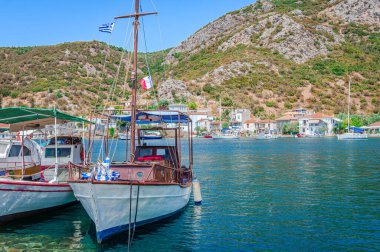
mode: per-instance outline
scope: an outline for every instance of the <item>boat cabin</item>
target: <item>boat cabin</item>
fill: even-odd
[[[160,163],[164,164],[169,165],[172,167],[177,167],[179,158],[178,159],[178,154],[177,150],[175,146],[148,146],[145,145],[141,146],[137,146],[136,150],[135,161],[136,162]]]
[[[21,175],[22,173],[21,169],[24,163],[25,170],[23,174],[28,175],[38,173],[40,170],[39,166],[40,162],[39,149],[38,145],[34,142],[27,138],[24,139],[24,146],[21,141],[13,140],[0,140],[0,170],[6,171],[10,171],[11,175]]]
[[[79,164],[83,163],[84,157],[84,151],[81,137],[65,136],[58,136],[57,139],[57,156],[59,164],[67,164],[69,161],[75,164]],[[54,165],[56,156],[55,153],[55,137],[53,137],[48,140],[47,145],[43,148],[41,160],[42,168],[45,168]]]

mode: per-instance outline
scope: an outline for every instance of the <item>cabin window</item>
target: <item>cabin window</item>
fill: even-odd
[[[153,150],[151,149],[140,149],[140,157],[149,156],[153,155]]]
[[[57,148],[57,157],[70,157],[71,153],[71,148]],[[50,158],[55,157],[55,148],[46,148],[45,151],[45,156],[46,158]]]
[[[12,145],[12,146],[9,153],[8,157],[18,157],[21,149],[21,146],[19,145]]]
[[[0,144],[0,156],[4,156],[5,157],[6,152],[8,145],[9,144]]]
[[[31,156],[31,152],[29,148],[28,150],[28,148],[24,146],[23,148],[24,154],[24,156]]]
[[[157,155],[163,156],[167,156],[167,154],[168,154],[166,149],[157,149],[156,151]]]

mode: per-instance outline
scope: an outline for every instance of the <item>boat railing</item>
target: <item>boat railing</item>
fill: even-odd
[[[148,176],[148,180],[166,183],[178,183],[182,184],[186,183],[191,180],[191,172],[190,170],[185,168],[186,167],[176,168],[172,167],[158,164],[154,164]]]
[[[80,179],[82,175],[83,172],[89,172],[90,170],[91,169],[87,166],[76,164],[69,162],[68,165],[69,174],[68,175],[69,180],[73,180]]]
[[[27,168],[35,166],[39,165],[41,165],[35,162],[26,162],[8,161],[0,161],[0,170],[6,169],[7,170],[19,170],[23,167]]]

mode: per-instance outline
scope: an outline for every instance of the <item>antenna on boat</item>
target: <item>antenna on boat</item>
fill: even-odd
[[[140,0],[135,0],[135,13],[127,15],[114,17],[116,18],[113,19],[134,18],[133,27],[134,25],[134,46],[133,57],[134,61],[133,64],[133,68],[131,76],[132,88],[132,93],[131,108],[132,106],[131,115],[131,128],[130,151],[130,161],[134,164],[135,148],[135,143],[136,121],[136,109],[137,87],[137,63],[138,41],[138,33],[139,21],[139,17],[148,15],[159,14],[156,12],[139,12]]]

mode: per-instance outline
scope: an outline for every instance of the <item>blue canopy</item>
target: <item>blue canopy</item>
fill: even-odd
[[[136,123],[139,124],[165,123],[188,123],[190,120],[188,116],[182,113],[173,111],[140,111],[136,113]],[[111,116],[111,117],[118,120],[130,122],[131,120],[131,116],[129,115],[115,115]]]
[[[355,133],[364,133],[364,129],[358,127],[352,126],[349,128]]]

